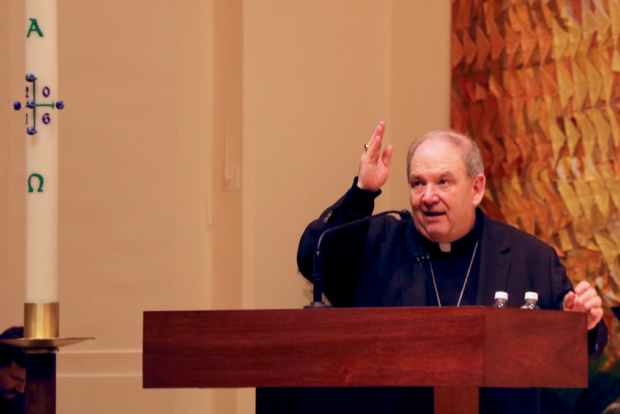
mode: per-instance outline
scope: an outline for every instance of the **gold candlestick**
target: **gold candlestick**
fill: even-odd
[[[28,353],[34,353],[57,352],[59,347],[71,345],[83,342],[87,340],[94,339],[93,337],[84,337],[62,338],[59,335],[59,303],[55,302],[51,303],[25,303],[24,308],[24,338],[12,339],[0,339],[0,344],[4,344],[22,348]]]
[[[24,308],[24,338],[33,339],[59,338],[59,303],[54,303],[25,303]]]

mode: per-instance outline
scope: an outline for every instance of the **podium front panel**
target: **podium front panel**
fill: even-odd
[[[416,386],[459,385],[481,386],[483,382],[484,308],[480,307],[447,308],[373,308],[228,311],[144,312],[144,352],[143,367],[145,388],[166,388],[287,387]]]
[[[144,312],[143,384],[145,388],[318,387],[465,386],[484,387],[588,387],[586,314],[557,311],[534,311],[477,307],[400,308],[340,308],[318,309],[161,312]]]

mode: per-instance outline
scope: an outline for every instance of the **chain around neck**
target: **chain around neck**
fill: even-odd
[[[466,276],[459,298],[456,306],[459,307],[461,302],[468,279],[473,263],[479,242],[479,239],[476,243],[472,256]],[[429,261],[431,273],[435,290],[436,295],[439,307],[442,306],[438,292],[437,286],[433,269],[432,262],[429,256]]]

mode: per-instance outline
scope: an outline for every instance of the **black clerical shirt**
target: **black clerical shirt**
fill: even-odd
[[[439,306],[437,295],[439,295],[442,306],[457,306],[462,290],[463,294],[460,306],[472,306],[476,304],[480,263],[480,245],[476,246],[480,239],[480,235],[482,231],[483,221],[477,209],[475,225],[468,234],[451,243],[451,252],[442,252],[438,244],[422,237],[421,238],[423,244],[428,253],[428,259],[423,262],[424,270],[427,276],[426,290],[428,306]],[[472,258],[476,249],[475,256],[465,285],[465,281]],[[433,274],[437,285],[437,292],[433,281]]]

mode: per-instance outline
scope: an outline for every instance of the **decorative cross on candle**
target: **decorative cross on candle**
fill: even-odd
[[[48,107],[60,109],[64,108],[64,101],[58,101],[55,103],[36,103],[36,82],[37,78],[32,74],[26,74],[26,81],[32,84],[32,99],[30,99],[30,88],[26,86],[26,99],[28,99],[25,105],[27,108],[32,109],[32,119],[33,125],[27,127],[27,135],[33,135],[37,133],[36,126],[36,107]],[[49,124],[51,120],[49,113],[45,113],[42,118],[42,122],[45,124]],[[47,98],[50,94],[50,88],[46,85],[42,91],[43,96]],[[14,103],[14,110],[20,110],[22,106],[18,101]],[[27,113],[26,116],[26,124],[29,125],[29,118]]]

